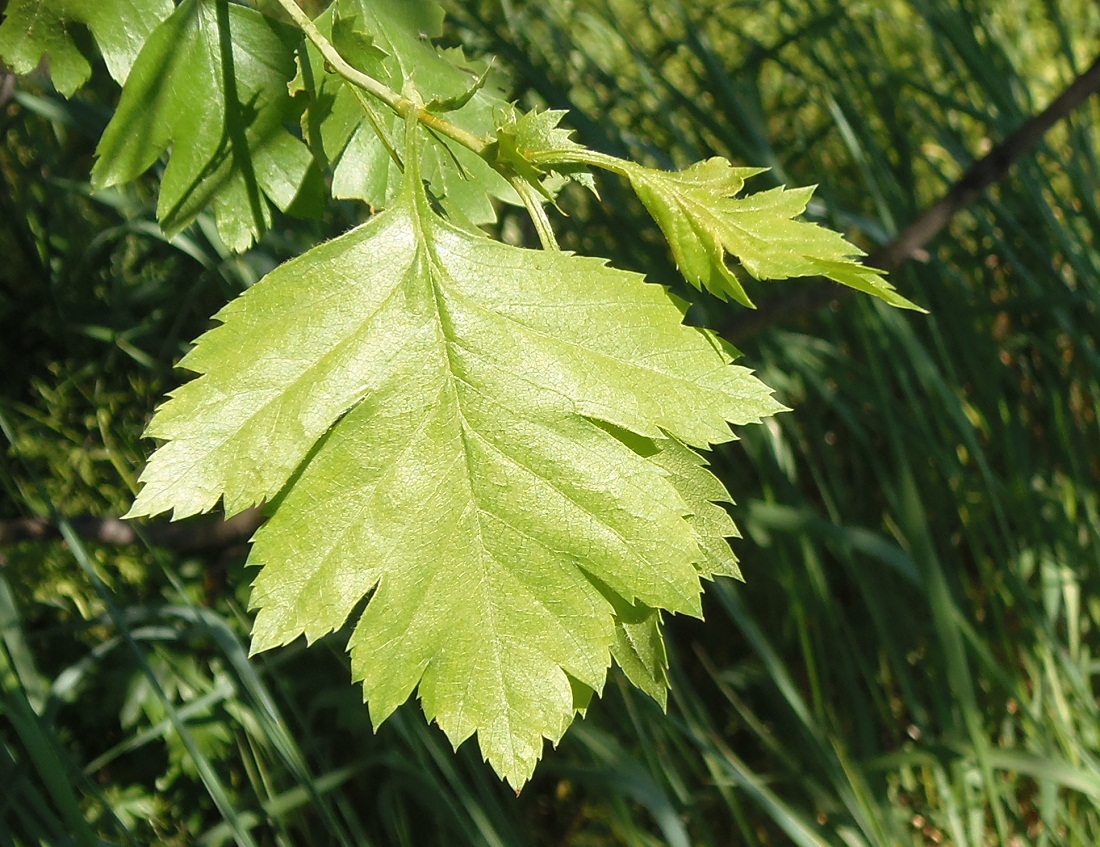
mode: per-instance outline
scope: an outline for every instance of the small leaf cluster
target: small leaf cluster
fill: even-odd
[[[336,631],[369,599],[350,637],[351,664],[376,726],[413,694],[456,746],[473,734],[491,765],[518,790],[531,775],[547,739],[555,743],[603,687],[611,662],[663,705],[668,685],[661,626],[664,613],[700,614],[701,580],[740,575],[727,541],[737,531],[722,505],[731,498],[697,451],[733,438],[730,426],[756,423],[783,408],[716,335],[682,324],[686,305],[661,287],[595,259],[559,251],[548,214],[564,176],[595,190],[594,170],[626,180],[658,224],[684,277],[697,287],[751,306],[742,280],[818,275],[911,308],[842,236],[800,219],[812,190],[780,188],[743,196],[745,181],[761,171],[714,158],[677,172],[659,171],[573,142],[558,111],[521,111],[493,86],[488,66],[433,44],[443,25],[441,9],[427,1],[339,0],[314,21],[289,0],[278,0],[292,24],[225,0],[14,0],[0,29],[0,56],[25,73],[47,55],[57,89],[71,95],[90,75],[88,35],[124,89],[99,145],[92,180],[101,188],[130,181],[164,159],[157,217],[170,237],[210,208],[225,244],[244,251],[270,228],[277,213],[314,214],[327,196],[362,201],[376,212],[366,223],[285,263],[220,312],[179,365],[196,374],[157,411],[146,433],[158,442],[129,517],[204,513],[221,502],[229,515],[263,503],[269,518],[256,535],[249,562],[260,568],[253,590],[254,652]],[[531,215],[543,249],[512,247],[482,233],[501,202],[522,204]]]

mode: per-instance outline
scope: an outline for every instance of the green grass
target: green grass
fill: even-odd
[[[673,785],[693,785],[678,797],[699,843],[960,844],[1093,844],[1098,840],[1094,682],[1098,535],[1097,315],[1095,103],[1088,105],[928,248],[929,257],[896,275],[898,288],[932,310],[929,318],[893,313],[871,303],[844,301],[835,312],[799,317],[743,342],[746,358],[795,410],[720,453],[717,463],[740,504],[747,586],[715,586],[706,627],[673,623],[681,650],[676,704],[661,732],[678,732],[682,751],[651,765]],[[1098,15],[1084,4],[1020,4],[991,13],[976,5],[795,3],[727,4],[595,2],[527,7],[496,27],[494,49],[534,50],[529,96],[616,119],[573,121],[585,142],[672,164],[718,153],[741,163],[769,163],[780,183],[820,182],[816,212],[869,249],[884,243],[987,149],[1038,109],[1091,60]],[[572,229],[572,243],[585,249],[642,218],[624,201],[612,226],[582,221]],[[662,263],[623,240],[617,261],[653,269]],[[694,314],[715,326],[727,325],[726,306],[706,301]]]
[[[1100,842],[1100,728],[1096,692],[1100,573],[1100,357],[1098,353],[1098,106],[1090,102],[895,277],[897,287],[932,313],[912,316],[854,299],[741,340],[746,359],[794,410],[713,455],[714,466],[736,496],[744,583],[709,586],[705,622],[669,620],[674,690],[667,714],[616,676],[517,800],[466,746],[456,756],[411,703],[374,735],[336,638],[247,659],[247,582],[241,551],[177,562],[162,552],[54,542],[3,550],[0,594],[0,843],[655,845],[1092,845]],[[712,154],[774,169],[759,183],[821,184],[811,212],[870,249],[885,243],[981,154],[1041,107],[1093,59],[1100,14],[1084,0],[856,3],[827,0],[740,2],[601,0],[523,4],[455,3],[459,38],[497,52],[524,102],[576,109],[570,120],[586,144],[672,167]],[[204,223],[167,245],[151,223],[150,185],[93,199],[83,184],[98,114],[93,107],[24,95],[3,117],[5,201],[21,212],[6,241],[4,359],[24,363],[0,400],[10,442],[0,470],[3,515],[120,511],[144,452],[139,424],[168,385],[172,362],[214,309],[284,256],[358,214],[343,208],[316,230],[285,229],[243,258],[227,256]],[[676,275],[658,234],[622,187],[603,179],[599,204],[578,194],[571,219],[559,219],[562,244],[672,282]],[[695,320],[726,327],[733,308],[696,294]],[[755,286],[756,299],[785,298],[805,284]]]

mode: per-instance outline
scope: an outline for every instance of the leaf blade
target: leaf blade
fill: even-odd
[[[682,325],[683,306],[662,289],[595,259],[512,247],[450,224],[432,213],[417,180],[412,180],[397,204],[365,225],[279,268],[219,314],[222,324],[203,337],[182,364],[202,375],[176,392],[150,425],[150,434],[167,440],[147,466],[134,514],[150,514],[175,503],[177,515],[212,506],[220,491],[232,511],[279,492],[269,520],[258,532],[249,562],[262,566],[254,586],[254,651],[306,636],[309,641],[341,627],[365,596],[370,598],[350,640],[352,663],[377,724],[417,689],[427,714],[456,745],[475,732],[484,755],[517,789],[529,778],[546,738],[555,743],[574,716],[575,684],[600,691],[616,639],[616,604],[699,615],[701,535],[670,471],[641,454],[594,419],[643,435],[671,433],[697,446],[731,438],[727,421],[751,422],[780,409],[768,392],[708,334]],[[241,350],[251,350],[258,364],[237,369]],[[221,432],[230,448],[209,447]]]
[[[717,156],[678,172],[666,172],[624,161],[621,169],[667,239],[679,269],[691,283],[724,299],[731,297],[746,306],[753,306],[740,281],[725,264],[725,252],[734,256],[751,276],[759,280],[819,276],[873,295],[896,307],[924,311],[896,291],[884,278],[884,273],[856,261],[864,253],[835,232],[809,222],[795,220],[805,209],[813,188],[786,189],[781,187],[738,198],[745,180],[763,171],[756,168],[736,168]]]
[[[343,58],[397,92],[411,84],[425,102],[447,112],[447,120],[475,136],[489,136],[494,128],[494,114],[508,105],[500,92],[484,81],[485,69],[468,62],[459,50],[439,51],[431,42],[442,34],[442,8],[427,0],[387,5],[364,0],[340,0],[314,22],[325,36],[340,37]],[[404,183],[403,119],[381,108],[369,116],[351,84],[326,72],[324,59],[315,48],[307,49],[308,73],[304,67],[296,82],[311,100],[305,117],[306,135],[319,143],[323,156],[333,167],[332,193],[335,198],[361,200],[378,209],[395,203]],[[420,148],[420,169],[444,209],[455,219],[480,224],[496,221],[495,199],[518,204],[514,190],[482,157],[450,139],[440,137]]]
[[[12,0],[0,29],[0,55],[17,73],[24,74],[33,71],[44,57],[49,57],[51,75],[58,90],[68,98],[91,76],[91,63],[70,32],[73,25],[83,25],[89,29],[113,78],[124,85],[143,44],[159,22],[168,17],[173,7],[171,0]]]
[[[293,74],[293,51],[300,38],[291,30],[246,7],[207,0],[185,0],[150,36],[137,59],[118,107],[97,148],[97,161],[91,174],[94,186],[101,188],[133,180],[170,150],[158,200],[158,218],[169,237],[184,229],[207,205],[213,205],[220,235],[233,250],[246,250],[271,224],[271,206],[287,210],[311,173],[312,157],[305,145],[286,131],[285,126],[296,122],[303,106],[292,99],[285,85]],[[195,109],[190,99],[193,91],[202,91],[211,100],[204,108]]]

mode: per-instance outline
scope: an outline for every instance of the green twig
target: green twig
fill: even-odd
[[[535,151],[526,157],[531,164],[545,168],[565,164],[581,164],[600,168],[623,177],[629,178],[632,162],[607,154],[577,146],[566,150],[555,150]]]
[[[334,71],[348,82],[380,100],[402,118],[413,113],[421,124],[461,144],[479,155],[484,153],[490,142],[428,111],[425,107],[398,93],[383,83],[351,66],[342,56],[305,13],[293,0],[278,0],[279,3],[319,51]]]
[[[509,180],[520,197],[534,225],[542,247],[547,250],[561,251],[557,241],[544,207],[532,184],[518,175]]]

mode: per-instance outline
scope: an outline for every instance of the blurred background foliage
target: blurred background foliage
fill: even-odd
[[[718,582],[706,592],[706,622],[670,620],[673,695],[667,714],[613,673],[603,698],[573,727],[518,799],[499,783],[469,743],[456,754],[410,703],[374,734],[347,672],[341,636],[248,659],[248,581],[242,548],[183,558],[161,548],[83,543],[63,518],[123,512],[148,449],[139,432],[161,395],[180,380],[171,367],[218,308],[286,257],[352,224],[363,212],[335,205],[324,222],[283,221],[248,255],[228,254],[205,218],[169,244],[154,223],[156,174],[123,190],[92,193],[87,181],[95,143],[117,93],[104,72],[72,102],[53,95],[44,76],[20,80],[0,110],[0,486],[0,520],[39,515],[60,522],[64,540],[4,545],[0,557],[0,844],[323,845],[1094,845],[1100,842],[1100,637],[1100,354],[1098,101],[1072,115],[893,279],[932,314],[898,313],[862,297],[738,336],[735,308],[691,291],[693,320],[732,332],[747,361],[793,410],[714,453],[713,464],[737,498],[745,585]],[[502,80],[522,105],[565,108],[581,142],[668,168],[713,155],[773,169],[753,186],[819,184],[810,213],[870,251],[886,243],[994,144],[1040,109],[1091,62],[1100,37],[1100,9],[1089,0],[541,0],[450,0],[449,40],[497,55]],[[556,220],[563,244],[672,284],[677,278],[659,234],[623,186],[601,179],[599,200],[575,191]],[[534,242],[518,211],[503,210],[502,235]],[[749,291],[762,303],[818,283],[783,283]]]

